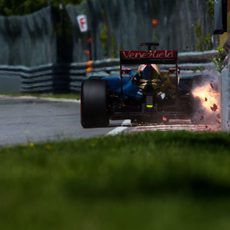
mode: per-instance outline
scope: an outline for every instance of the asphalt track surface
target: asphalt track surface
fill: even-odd
[[[166,125],[162,124],[153,124],[146,126],[141,126],[137,125],[131,126],[130,120],[118,121],[111,121],[109,127],[105,128],[83,129],[80,123],[80,105],[79,101],[75,100],[51,99],[41,99],[30,97],[0,97],[0,146],[31,143],[38,142],[43,142],[57,140],[87,138],[108,135],[115,135],[124,132],[140,132],[148,130],[154,131],[158,130],[162,131],[169,130],[210,131],[217,131],[221,128],[216,125],[196,125],[192,124],[188,121],[179,120]]]
[[[21,144],[33,142],[41,142],[55,140],[86,138],[110,134],[115,134],[116,130],[120,132],[116,127],[122,124],[120,121],[114,122],[107,128],[83,129],[80,124],[80,103],[76,100],[61,100],[26,98],[0,97],[0,146],[16,144]]]

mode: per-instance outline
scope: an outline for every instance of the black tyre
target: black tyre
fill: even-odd
[[[88,79],[90,80],[86,80],[82,83],[81,92],[81,123],[84,128],[103,127],[105,127],[109,125],[109,120],[107,108],[107,91],[106,82],[102,80],[94,79]]]

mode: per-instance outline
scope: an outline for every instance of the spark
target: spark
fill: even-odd
[[[205,85],[199,86],[193,89],[192,93],[194,97],[199,98],[202,106],[202,108],[204,108],[206,112],[210,113],[219,111],[220,105],[219,97],[219,93],[214,89],[213,83],[206,83]]]

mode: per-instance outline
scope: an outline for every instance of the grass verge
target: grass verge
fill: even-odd
[[[95,230],[116,229],[230,229],[229,213],[230,197],[230,135],[226,133],[156,132],[152,133],[146,133],[73,141],[56,142],[40,144],[29,143],[23,146],[4,148],[0,150],[0,229],[91,229]]]

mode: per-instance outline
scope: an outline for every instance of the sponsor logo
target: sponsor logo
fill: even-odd
[[[126,59],[176,59],[177,57],[177,52],[174,50],[156,50],[152,51],[121,51],[121,58]]]

